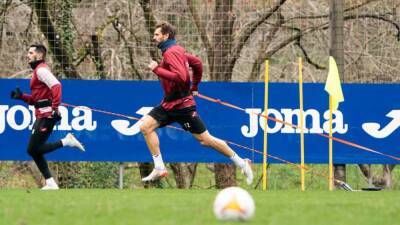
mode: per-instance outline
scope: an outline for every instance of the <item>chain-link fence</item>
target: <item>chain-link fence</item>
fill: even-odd
[[[129,80],[157,79],[146,67],[151,59],[160,60],[160,54],[152,40],[154,26],[157,22],[165,20],[176,26],[178,43],[185,47],[187,51],[199,56],[205,65],[203,80],[259,81],[263,79],[263,62],[265,58],[270,58],[271,82],[297,82],[297,57],[305,58],[304,77],[305,82],[326,82],[329,45],[329,0],[170,0],[82,0],[36,0],[32,1],[4,0],[0,4],[0,78],[29,78],[31,73],[25,58],[27,47],[33,43],[44,43],[49,49],[48,61],[58,78]],[[399,82],[400,60],[400,2],[396,0],[346,0],[344,7],[344,34],[345,72],[342,77],[344,83],[390,83]],[[57,173],[60,185],[67,188],[78,187],[117,187],[119,182],[119,164],[103,163],[52,163],[52,169]],[[30,187],[41,181],[33,167],[28,163],[1,162],[1,167],[2,187]],[[196,186],[206,188],[215,186],[213,165],[203,165],[197,171],[197,164],[185,165],[169,168],[173,171],[185,170],[188,175],[183,182],[186,187]],[[140,180],[139,164],[125,164],[128,169],[125,173],[128,180],[125,184],[137,187],[144,187]],[[166,186],[178,186],[172,176]],[[256,175],[260,176],[261,172],[256,167]],[[283,167],[279,174],[290,167]]]

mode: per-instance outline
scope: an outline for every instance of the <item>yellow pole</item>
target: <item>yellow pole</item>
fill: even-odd
[[[267,122],[268,122],[267,118],[264,118],[264,136],[263,155],[263,190],[266,190],[267,186]],[[265,60],[265,72],[264,81],[265,85],[264,96],[264,112],[266,116],[268,115],[267,111],[268,107],[268,92],[269,72],[269,61],[267,60]]]
[[[332,98],[330,94],[329,97],[329,182],[329,190],[332,191],[333,191],[333,177],[334,179],[333,170],[333,155],[332,136],[332,117],[333,113],[332,104]]]
[[[305,192],[305,165],[304,160],[305,162],[304,149],[304,128],[303,130],[304,124],[303,104],[303,84],[302,63],[302,59],[300,56],[298,60],[299,68],[299,95],[300,111],[299,126],[301,130],[300,137],[301,165],[301,190]]]

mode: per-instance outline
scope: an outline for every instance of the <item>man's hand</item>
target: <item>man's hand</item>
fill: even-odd
[[[18,88],[20,87],[16,87],[15,90],[11,91],[11,94],[10,95],[12,99],[21,99],[22,97],[22,93],[20,89]]]
[[[53,109],[51,117],[57,121],[61,120],[62,118],[60,112],[59,113],[58,109]]]
[[[198,90],[198,86],[192,86],[190,89],[191,94],[194,96],[198,95],[199,94]]]
[[[148,66],[149,69],[153,71],[158,65],[159,64],[155,61],[151,60],[151,61]]]

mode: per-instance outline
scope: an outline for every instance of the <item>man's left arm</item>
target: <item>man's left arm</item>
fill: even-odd
[[[198,92],[198,86],[201,81],[202,77],[203,69],[203,65],[200,59],[197,57],[187,53],[185,55],[188,61],[189,66],[191,67],[193,72],[192,75],[192,82],[190,91],[193,92]]]
[[[43,67],[38,69],[37,73],[38,77],[39,80],[46,84],[51,91],[52,97],[53,97],[52,102],[52,106],[51,106],[54,111],[58,111],[58,106],[59,106],[61,102],[62,92],[62,88],[61,84],[48,68]]]

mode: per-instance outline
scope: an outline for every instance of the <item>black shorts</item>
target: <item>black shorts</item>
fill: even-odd
[[[198,114],[195,106],[187,107],[182,109],[167,111],[159,105],[151,110],[148,115],[152,117],[160,123],[160,127],[163,127],[172,123],[177,122],[181,125],[183,129],[192,133],[196,134],[200,134],[206,131],[206,127],[201,119]]]

